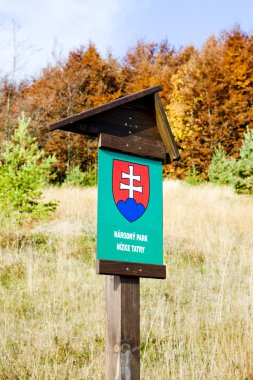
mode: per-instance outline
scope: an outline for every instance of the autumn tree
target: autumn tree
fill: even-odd
[[[253,126],[253,42],[253,35],[249,36],[241,31],[240,28],[235,28],[232,33],[225,33],[224,38],[224,57],[223,61],[224,79],[224,84],[225,100],[220,111],[222,116],[224,116],[224,123],[229,132],[228,137],[230,141],[227,142],[226,149],[228,153],[234,153],[239,154],[239,149],[241,145],[241,140],[248,126],[252,128]]]
[[[214,150],[220,142],[227,153],[237,156],[243,135],[247,126],[252,126],[252,91],[253,87],[252,52],[252,37],[246,35],[237,28],[231,32],[223,34],[220,38],[210,37],[200,51],[195,53],[187,63],[182,66],[172,78],[173,90],[170,103],[167,107],[167,112],[173,131],[180,146],[183,162],[178,165],[177,172],[181,177],[187,169],[192,167],[198,170],[205,177]]]
[[[94,45],[90,44],[87,49],[81,48],[70,53],[68,59],[64,62],[59,63],[56,67],[49,67],[45,69],[40,77],[20,93],[19,102],[16,103],[16,107],[23,110],[33,118],[33,132],[40,141],[47,154],[55,154],[57,158],[56,169],[63,173],[68,165],[80,165],[85,169],[94,164],[96,151],[96,142],[92,139],[80,135],[61,132],[57,131],[45,136],[43,127],[61,119],[99,105],[119,97],[121,93],[121,83],[119,75],[118,63],[109,55],[106,59],[102,59],[98,53]]]
[[[169,45],[167,41],[164,41],[160,43],[150,42],[145,42],[141,40],[136,44],[134,48],[129,50],[123,62],[122,69],[122,78],[124,82],[124,90],[127,94],[142,90],[149,87],[162,84],[163,87],[162,98],[168,102],[170,93],[172,89],[170,81],[171,77],[177,70],[179,62],[179,57],[174,48]]]
[[[4,141],[10,139],[11,136],[14,130],[13,125],[14,118],[12,114],[12,107],[19,95],[18,86],[12,83],[6,76],[0,79],[0,126],[1,124],[0,133],[0,145]]]

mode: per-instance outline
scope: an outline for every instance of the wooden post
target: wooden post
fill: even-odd
[[[106,306],[106,380],[140,380],[140,283],[138,277],[114,276],[106,276],[106,284],[105,288],[106,294],[105,298]]]

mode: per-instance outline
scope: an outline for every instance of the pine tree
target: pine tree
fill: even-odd
[[[244,194],[253,194],[253,129],[248,129],[244,136],[244,141],[242,146],[240,150],[240,159],[237,163],[236,170],[236,175],[235,188],[236,192]]]
[[[54,156],[44,157],[44,151],[39,149],[38,144],[35,138],[30,136],[28,129],[31,120],[26,118],[23,112],[18,121],[18,127],[15,131],[11,139],[3,144],[3,150],[0,154],[0,212],[2,217],[8,217],[20,222],[30,219],[46,217],[47,213],[55,208],[56,204],[51,202],[47,203],[40,202],[43,189],[49,180],[51,175],[51,167],[55,160]]]

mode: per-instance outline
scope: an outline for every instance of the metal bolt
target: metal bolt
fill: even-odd
[[[115,344],[113,350],[114,348],[114,352],[117,353],[120,351],[120,346],[117,344]]]

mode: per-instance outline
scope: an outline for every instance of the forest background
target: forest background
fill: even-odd
[[[50,65],[44,68],[39,76],[31,80],[15,81],[15,56],[12,76],[1,76],[0,81],[0,145],[10,139],[17,124],[17,120],[23,110],[31,120],[30,131],[48,156],[55,153],[57,159],[53,166],[58,180],[63,181],[67,168],[80,166],[83,171],[90,171],[96,167],[97,142],[93,138],[58,131],[49,134],[45,133],[48,125],[61,119],[154,85],[162,84],[163,88],[161,95],[168,119],[180,151],[182,161],[164,168],[164,176],[183,178],[192,170],[205,180],[208,176],[208,171],[213,153],[219,145],[223,146],[225,153],[231,157],[238,158],[243,137],[247,130],[253,128],[253,35],[247,34],[238,26],[229,31],[222,32],[218,37],[210,36],[199,50],[192,45],[176,50],[167,41],[155,42],[138,41],[120,62],[109,53],[106,58],[102,58],[93,43],[70,52],[67,59],[58,61],[56,65]]]

